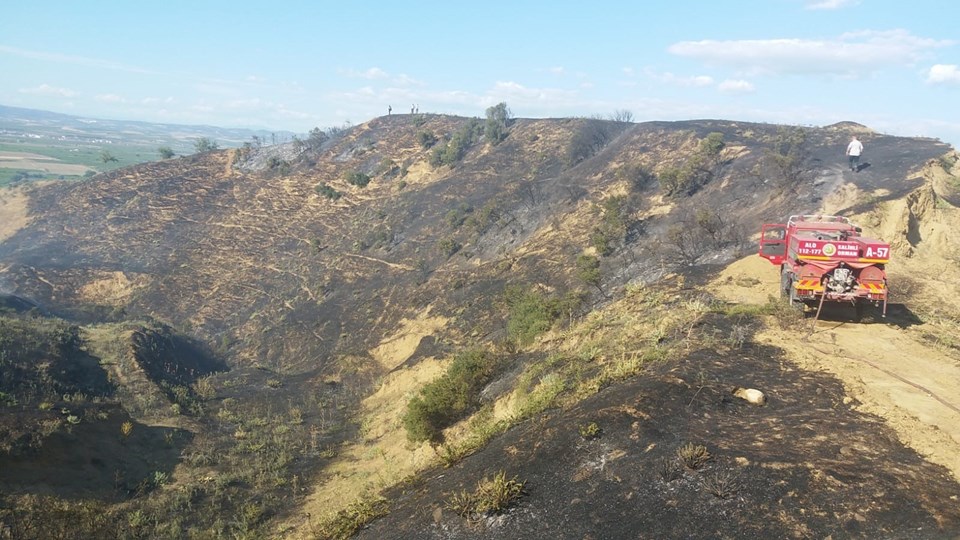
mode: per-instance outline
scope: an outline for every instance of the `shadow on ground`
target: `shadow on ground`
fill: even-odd
[[[134,422],[118,406],[111,411],[101,409],[85,414],[83,410],[74,408],[76,424],[60,420],[58,430],[33,446],[14,455],[0,453],[0,484],[5,495],[38,494],[77,499],[92,497],[100,499],[124,499],[131,495],[148,491],[173,480],[173,472],[182,451],[192,441],[192,433],[180,429],[146,425]],[[123,425],[128,422],[129,431],[124,434]]]
[[[360,538],[754,538],[945,538],[960,534],[960,486],[944,468],[925,461],[916,452],[904,446],[879,418],[856,411],[837,378],[801,370],[782,358],[778,349],[763,346],[750,346],[722,357],[712,350],[697,350],[678,363],[653,367],[647,375],[603,391],[569,411],[546,416],[520,426],[454,467],[423,476],[428,479],[391,494],[391,514],[371,524]],[[487,517],[478,523],[469,523],[444,506],[453,494],[476,489],[477,481],[502,469],[526,482],[526,497],[504,515]],[[714,457],[702,469],[671,474],[665,465],[686,442],[705,446]],[[770,399],[765,407],[752,406],[730,394],[735,385],[762,389]],[[603,432],[597,440],[584,440],[578,428],[594,421]]]

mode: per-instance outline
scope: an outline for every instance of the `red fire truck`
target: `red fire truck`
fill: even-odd
[[[780,292],[791,304],[818,306],[818,312],[824,301],[851,303],[856,306],[858,317],[863,316],[863,308],[870,304],[882,306],[882,316],[886,316],[888,292],[885,269],[891,253],[889,243],[861,236],[862,229],[845,217],[824,215],[795,215],[789,217],[786,224],[762,224],[759,255],[781,268]]]

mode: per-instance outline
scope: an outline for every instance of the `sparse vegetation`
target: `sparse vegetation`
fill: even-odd
[[[797,185],[804,181],[812,171],[812,156],[808,140],[809,134],[806,129],[798,127],[791,128],[780,127],[765,157],[763,166],[771,171],[776,184],[783,189],[795,190]]]
[[[728,470],[718,470],[705,476],[704,481],[704,489],[709,493],[719,499],[728,499],[735,495],[739,487],[739,475],[732,471]]]
[[[386,500],[381,497],[372,497],[368,496],[360,499],[348,505],[346,509],[340,511],[333,517],[311,526],[313,533],[320,538],[334,540],[345,540],[350,538],[365,525],[375,519],[389,513],[389,506]]]
[[[702,468],[706,463],[713,458],[705,446],[688,442],[677,449],[677,456],[681,463],[689,469],[694,470]]]
[[[599,259],[590,255],[583,254],[578,256],[576,264],[577,268],[577,277],[586,284],[600,289],[601,282],[600,263]]]
[[[278,156],[271,156],[267,162],[267,169],[281,176],[288,174],[290,172],[291,166],[289,162]]]
[[[452,136],[445,144],[435,146],[430,154],[429,161],[432,166],[437,167],[445,165],[450,166],[454,165],[462,159],[470,148],[476,143],[479,137],[482,132],[483,126],[479,119],[474,118],[469,120],[456,132]]]
[[[105,164],[112,162],[116,162],[120,161],[108,150],[104,149],[100,153],[100,160]]]
[[[607,256],[613,253],[618,245],[622,242],[626,233],[627,223],[627,197],[618,195],[605,198],[600,204],[601,220],[591,233],[590,239],[593,246],[601,256]]]
[[[158,148],[158,152],[162,160],[163,159],[169,159],[175,157],[175,152],[168,146],[163,146]]]
[[[328,199],[335,200],[341,198],[342,194],[334,188],[326,183],[321,183],[316,186],[315,190],[321,195]]]
[[[204,153],[212,151],[219,149],[218,143],[212,139],[205,137],[201,137],[196,139],[194,143],[194,148],[196,153]]]
[[[386,178],[392,178],[396,176],[400,173],[400,168],[391,158],[383,157],[375,170],[374,175]]]
[[[445,215],[444,219],[451,228],[455,230],[461,227],[474,210],[472,206],[465,202],[459,204],[456,208],[449,210]]]
[[[628,163],[618,168],[616,172],[616,178],[620,181],[626,182],[631,193],[635,193],[644,189],[657,180],[656,174],[648,167],[641,163]]]
[[[433,132],[425,130],[417,131],[416,137],[419,145],[424,149],[428,149],[432,147],[436,144],[438,140],[436,136]]]
[[[683,466],[676,456],[663,458],[659,461],[657,471],[660,477],[663,481],[668,483],[683,477],[684,471]]]
[[[622,129],[621,124],[595,118],[582,119],[578,128],[574,133],[565,151],[565,161],[567,166],[572,167],[593,156],[606,146],[612,139],[618,130]]]
[[[446,257],[451,257],[462,249],[462,245],[455,239],[447,237],[441,240],[438,244],[438,248],[441,254]]]
[[[520,481],[518,477],[507,478],[505,471],[501,470],[491,478],[486,478],[480,481],[475,491],[471,493],[464,491],[453,495],[447,502],[446,506],[460,516],[473,521],[488,515],[500,514],[516,504],[524,494],[524,482]]]
[[[726,147],[721,133],[711,133],[705,138],[699,141],[696,151],[691,155],[680,165],[672,165],[662,168],[657,176],[663,193],[668,196],[689,196],[696,192],[718,175],[722,163],[722,150]]]
[[[530,344],[536,336],[550,329],[553,325],[562,315],[567,314],[578,308],[581,301],[579,294],[570,294],[562,298],[552,297],[547,297],[535,289],[530,289],[519,286],[511,286],[504,291],[504,298],[509,309],[507,325],[508,336],[520,346],[524,346]]]
[[[99,176],[103,204],[124,209],[101,221],[116,230],[139,208],[166,215],[153,193],[179,199],[185,212],[201,199],[203,222],[184,212],[191,236],[209,231],[210,260],[238,261],[222,278],[211,271],[195,281],[176,281],[196,268],[162,246],[143,245],[137,236],[105,237],[83,248],[93,255],[142,259],[152,274],[87,267],[70,273],[16,263],[26,250],[11,239],[15,263],[2,274],[24,290],[59,290],[65,275],[74,295],[108,282],[131,283],[117,302],[133,312],[167,313],[183,331],[218,344],[216,351],[241,369],[209,375],[179,369],[180,355],[146,368],[130,356],[129,338],[112,345],[66,347],[126,391],[121,409],[116,395],[89,388],[58,388],[63,367],[53,346],[27,358],[0,338],[0,405],[19,421],[40,418],[34,439],[19,438],[18,457],[49,451],[59,440],[103,433],[104,451],[93,452],[105,490],[96,520],[76,502],[40,500],[36,506],[8,492],[0,494],[0,536],[22,537],[24,517],[70,521],[74,529],[30,523],[41,537],[138,538],[258,538],[278,534],[346,538],[385,510],[374,498],[348,507],[331,519],[288,531],[281,527],[318,508],[329,493],[375,492],[424,467],[454,464],[509,430],[509,463],[525,463],[528,450],[573,441],[571,467],[562,472],[602,503],[606,486],[623,483],[628,504],[645,512],[649,492],[676,502],[678,511],[725,508],[719,501],[744,489],[744,508],[757,492],[742,487],[703,451],[698,469],[688,469],[679,449],[654,431],[672,428],[657,406],[677,406],[685,437],[722,436],[729,420],[749,424],[753,411],[729,405],[726,366],[780,362],[779,352],[751,336],[763,326],[802,321],[802,315],[776,300],[767,305],[722,303],[695,292],[703,270],[675,278],[677,261],[722,263],[737,240],[726,195],[712,199],[713,191],[660,205],[650,165],[700,148],[705,169],[714,171],[731,152],[717,138],[686,138],[645,133],[646,125],[633,126],[616,153],[584,163],[579,175],[564,170],[563,132],[550,130],[579,120],[526,121],[498,147],[472,153],[462,170],[426,171],[410,125],[397,117],[372,126],[382,134],[407,129],[397,146],[362,129],[339,142],[317,135],[327,152],[297,158],[297,177],[279,181],[262,172],[272,150],[251,156],[255,173],[235,165],[229,176],[220,176],[225,160],[197,158],[145,165],[140,172],[204,165],[211,181],[170,174],[160,190],[118,173]],[[508,495],[522,493],[523,483],[502,472],[473,486],[480,473],[464,484],[458,475],[500,449],[491,448],[429,483],[451,494],[447,507],[472,521],[496,512]],[[343,187],[344,171],[368,173],[379,185],[409,166],[414,175],[375,195]],[[808,382],[773,388],[781,382],[765,370],[761,380],[790,403]],[[78,336],[127,333],[133,326],[82,327]],[[441,134],[462,121],[443,115],[430,116],[429,128]],[[649,237],[631,244],[632,218],[648,218]],[[941,326],[914,325],[913,332],[953,331],[956,319],[943,319]],[[10,365],[27,373],[27,385],[7,386]],[[816,408],[840,419],[850,407],[831,407],[825,395]],[[457,360],[462,344],[477,346],[483,359]],[[806,476],[765,466],[763,480]],[[309,196],[309,188],[334,201],[342,195],[322,180],[347,191],[349,205]],[[585,290],[603,285],[604,299],[585,307]],[[70,191],[60,186],[51,194],[80,210]],[[420,503],[421,478],[411,478],[407,496]],[[754,289],[768,282],[734,274],[732,280]],[[517,515],[487,521],[507,531]],[[539,140],[535,152],[512,154],[530,140]],[[344,495],[325,509],[332,514],[350,502]],[[955,353],[957,340],[946,334],[938,342]],[[656,239],[678,245],[663,258]],[[504,283],[516,283],[498,299],[488,296]],[[693,236],[661,234],[678,224]],[[156,303],[157,297],[185,284],[183,292]],[[37,311],[19,319],[51,324]],[[111,191],[118,184],[129,194],[113,202]],[[448,354],[443,375],[425,386]],[[243,204],[220,219],[218,207]],[[635,377],[635,388],[609,388]],[[458,527],[447,513],[437,526]],[[660,474],[651,490],[634,489]],[[743,189],[733,175],[723,189]],[[801,368],[792,366],[780,375],[792,379]],[[753,136],[719,123],[743,140]],[[120,256],[103,246],[124,243]],[[771,452],[784,442],[767,438]],[[695,207],[700,199],[723,206]],[[652,363],[651,379],[638,378]],[[405,410],[379,408],[386,401]],[[416,443],[394,444],[398,435]],[[133,467],[142,452],[147,465]],[[609,403],[626,394],[630,403]],[[891,320],[907,320],[893,309]],[[170,276],[161,289],[157,276]]]
[[[349,184],[362,188],[366,187],[369,183],[371,179],[369,175],[355,170],[345,171],[342,178]]]
[[[599,438],[601,434],[601,429],[596,422],[590,422],[590,423],[579,426],[578,430],[581,437],[586,440],[591,440]]]

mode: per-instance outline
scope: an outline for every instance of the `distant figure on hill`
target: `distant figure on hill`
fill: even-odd
[[[859,160],[864,148],[862,144],[855,135],[854,135],[846,150],[846,154],[849,158],[850,167],[852,171],[857,172],[859,167]]]
[[[391,115],[392,111],[392,106],[388,105],[388,116]]]
[[[411,108],[411,112],[409,113],[414,114],[415,112],[415,105],[412,105]]]

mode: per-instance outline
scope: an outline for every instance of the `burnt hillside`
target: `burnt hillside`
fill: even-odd
[[[0,238],[0,538],[346,538],[368,525],[367,538],[612,536],[938,537],[956,530],[960,443],[952,413],[898,402],[904,395],[950,396],[957,353],[960,308],[947,301],[959,250],[953,242],[958,156],[939,141],[881,135],[852,122],[817,128],[719,121],[625,123],[593,119],[513,119],[499,144],[487,139],[481,120],[437,115],[393,115],[280,146],[231,149],[121,169],[81,182],[38,185],[0,197],[0,211],[12,215]],[[840,313],[818,329],[803,314],[766,298],[776,295],[778,274],[766,261],[751,265],[757,227],[792,213],[849,214],[892,243],[895,298],[886,324],[851,330]],[[504,508],[477,507],[473,490],[500,472],[525,483]],[[907,356],[927,362],[894,380],[906,385],[886,397],[869,393],[892,384],[871,379],[852,358],[859,351],[892,374]],[[867,146],[860,172],[849,172],[843,150],[854,132]],[[761,409],[730,396],[740,385],[761,387],[771,400]],[[676,460],[687,446],[712,457],[683,469]],[[936,376],[911,387],[918,373]]]
[[[649,281],[672,266],[726,260],[748,247],[747,237],[761,221],[817,208],[821,197],[842,182],[887,190],[894,199],[910,188],[910,171],[948,149],[938,142],[866,134],[868,168],[856,176],[844,171],[842,150],[850,130],[843,128],[806,129],[794,163],[777,167],[767,157],[792,151],[778,126],[715,121],[627,124],[581,119],[515,121],[501,145],[473,142],[453,165],[430,166],[431,153],[471,121],[463,118],[400,115],[375,119],[315,148],[256,166],[256,149],[217,152],[120,170],[80,183],[62,183],[35,189],[29,204],[33,222],[0,245],[0,279],[15,292],[53,310],[78,316],[122,310],[132,316],[150,316],[175,325],[228,353],[235,365],[261,364],[296,371],[322,369],[332,355],[368,349],[393,330],[400,319],[427,306],[452,321],[451,339],[498,331],[489,301],[510,281],[564,290],[581,286],[576,278],[576,257],[598,244],[610,251],[601,260],[602,287],[613,287],[632,280]],[[665,198],[655,175],[671,167],[683,168],[709,133],[722,133],[723,150],[690,192]],[[612,229],[599,241],[593,233],[604,220],[603,201],[622,195]],[[691,235],[698,210],[713,217],[710,243]],[[347,183],[350,172],[369,176],[365,188]],[[425,132],[438,140],[432,149],[421,143]],[[318,191],[324,185],[340,196],[330,199]],[[654,175],[636,173],[640,166]]]

